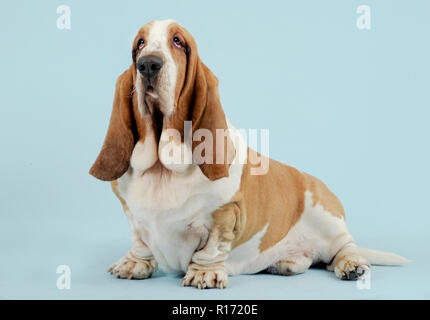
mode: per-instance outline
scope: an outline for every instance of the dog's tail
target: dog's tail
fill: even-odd
[[[411,262],[411,260],[405,258],[399,255],[393,253],[362,248],[357,248],[359,253],[368,260],[371,265],[403,265]]]

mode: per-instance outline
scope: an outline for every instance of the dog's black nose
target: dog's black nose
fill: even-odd
[[[148,55],[140,58],[137,62],[137,68],[144,77],[148,79],[155,77],[159,72],[162,67],[163,63],[162,59],[158,56],[154,55]]]

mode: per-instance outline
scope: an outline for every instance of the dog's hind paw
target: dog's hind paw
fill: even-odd
[[[365,261],[359,257],[351,256],[345,256],[337,262],[334,268],[335,275],[342,280],[357,280],[364,276],[370,269],[370,265]]]

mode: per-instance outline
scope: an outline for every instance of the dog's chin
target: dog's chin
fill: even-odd
[[[159,107],[159,96],[155,89],[151,86],[149,86],[145,89],[144,94],[144,100],[145,106],[147,110],[150,114],[153,114],[155,110]]]
[[[163,126],[163,120],[164,116],[160,108],[160,102],[159,95],[153,87],[149,86],[147,87],[144,93],[144,101],[146,108],[148,112],[148,116],[152,118],[152,123],[155,134],[158,142],[160,138]]]

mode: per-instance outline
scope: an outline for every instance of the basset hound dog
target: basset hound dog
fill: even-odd
[[[119,199],[130,223],[132,246],[124,257],[110,267],[109,271],[120,278],[141,279],[150,277],[159,265],[167,272],[184,273],[182,285],[200,288],[227,287],[229,275],[252,274],[264,271],[281,275],[291,275],[305,272],[313,264],[322,263],[340,279],[353,280],[360,278],[369,270],[371,264],[404,264],[408,260],[395,254],[359,248],[347,230],[344,210],[338,198],[317,178],[257,153],[248,147],[243,135],[229,123],[223,111],[218,91],[218,79],[200,59],[195,41],[187,30],[172,20],[150,22],[140,29],[133,42],[131,66],[117,80],[110,123],[103,146],[90,172],[95,178],[110,182],[114,193]],[[257,156],[268,163],[268,171],[253,173],[254,166],[248,159]]]

